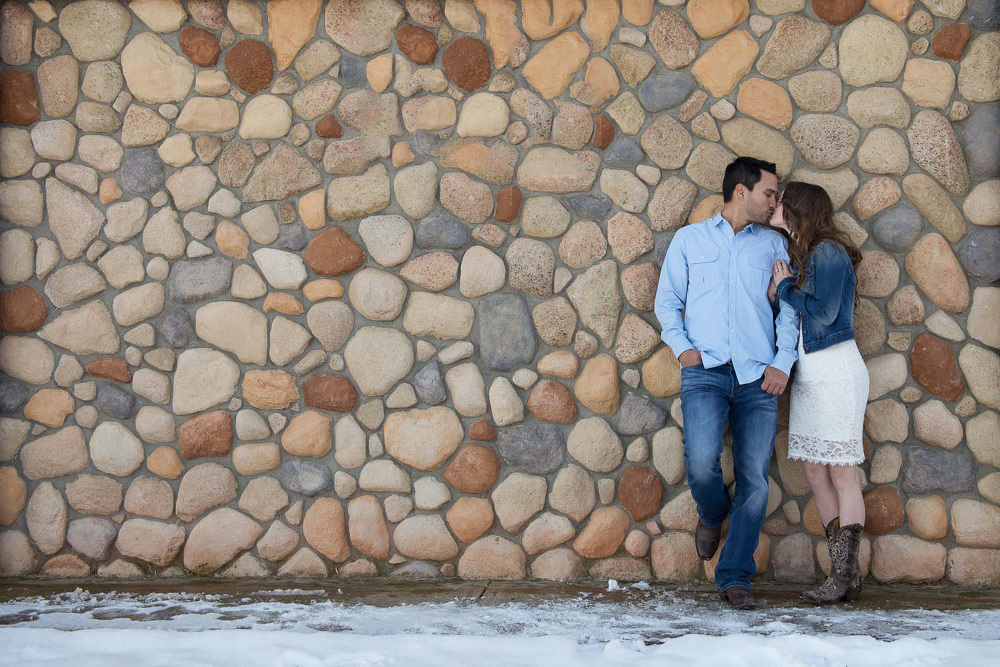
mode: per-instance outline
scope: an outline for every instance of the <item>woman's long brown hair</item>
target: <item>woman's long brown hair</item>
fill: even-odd
[[[841,245],[847,253],[856,272],[862,257],[860,252],[846,233],[837,227],[833,219],[834,209],[831,199],[823,187],[808,183],[792,181],[786,186],[781,199],[785,219],[793,232],[790,236],[789,245],[789,253],[798,270],[796,285],[801,287],[806,278],[805,269],[810,252],[823,241],[829,241]]]

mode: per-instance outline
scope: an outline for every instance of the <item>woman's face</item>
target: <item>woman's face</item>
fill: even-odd
[[[784,215],[784,206],[781,198],[779,196],[779,200],[768,222],[769,225],[776,228],[784,230],[790,234],[792,231]]]

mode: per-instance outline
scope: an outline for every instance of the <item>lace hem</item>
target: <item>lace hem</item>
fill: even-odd
[[[840,440],[832,440],[813,436],[791,433],[789,437],[787,458],[791,460],[799,460],[817,464],[842,466],[857,465],[864,463],[864,455],[863,446],[860,439]]]
[[[819,465],[824,465],[836,467],[858,466],[864,464],[864,459],[848,461],[835,461],[815,459],[800,455],[789,455],[786,457],[788,460],[801,461]]]

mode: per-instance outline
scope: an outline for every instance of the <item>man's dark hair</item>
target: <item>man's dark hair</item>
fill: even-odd
[[[724,202],[730,201],[737,185],[743,184],[747,189],[752,191],[761,178],[761,172],[765,171],[776,175],[776,164],[749,157],[738,157],[725,168],[722,192]]]

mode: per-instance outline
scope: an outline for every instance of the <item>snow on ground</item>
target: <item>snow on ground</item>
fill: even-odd
[[[775,665],[958,667],[994,664],[1000,651],[1000,608],[940,610],[930,609],[816,608],[774,603],[753,614],[729,610],[709,594],[662,590],[643,585],[621,587],[611,583],[606,591],[578,592],[552,599],[532,597],[493,604],[466,595],[443,601],[371,604],[354,600],[337,589],[264,589],[247,593],[94,593],[83,590],[0,601],[0,665],[72,665],[76,667],[176,666],[207,667],[265,665],[269,667],[440,666],[663,666],[702,664],[761,667]]]

